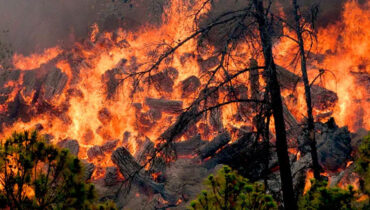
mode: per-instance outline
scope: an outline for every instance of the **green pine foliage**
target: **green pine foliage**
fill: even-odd
[[[357,204],[357,206],[361,206],[361,209],[370,209],[370,202],[369,198],[370,194],[370,135],[369,135],[365,137],[364,137],[358,149],[355,162],[356,170],[356,171],[360,176],[360,192],[361,192],[364,199],[360,199],[360,200]]]
[[[353,209],[352,205],[355,199],[355,192],[352,186],[349,186],[348,190],[342,189],[338,187],[334,187],[328,188],[326,181],[321,181],[311,180],[313,183],[309,191],[303,196],[299,199],[298,203],[299,209],[316,210],[329,210],[333,209],[340,210],[344,210]]]
[[[94,204],[96,197],[94,186],[91,184],[85,184],[83,177],[83,166],[78,158],[70,154],[68,150],[61,150],[47,143],[35,132],[27,132],[15,133],[5,141],[1,141],[0,148],[0,208],[21,209],[115,209],[108,205],[99,206]]]
[[[259,183],[251,183],[245,178],[239,175],[234,171],[231,170],[228,166],[224,166],[216,175],[210,175],[205,183],[207,187],[197,198],[197,199],[191,202],[189,209],[208,209],[212,210],[225,209],[260,209],[264,210],[269,209],[277,209],[277,204],[270,195],[265,194],[264,186]]]
[[[363,139],[363,140],[360,146],[359,147],[357,157],[355,162],[356,166],[356,172],[361,176],[363,183],[362,189],[361,189],[365,194],[370,195],[370,134]]]

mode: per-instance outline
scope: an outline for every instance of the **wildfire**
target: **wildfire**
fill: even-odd
[[[370,129],[369,119],[370,115],[368,107],[370,106],[369,101],[370,93],[366,81],[370,72],[369,66],[370,62],[369,56],[370,50],[370,34],[369,30],[370,24],[370,19],[368,14],[370,11],[370,2],[360,6],[357,1],[350,0],[344,6],[341,20],[324,28],[319,28],[317,36],[318,43],[314,44],[313,48],[306,42],[306,49],[311,49],[311,57],[321,57],[322,59],[313,59],[308,68],[309,72],[309,76],[311,83],[317,76],[318,78],[314,83],[319,85],[335,92],[338,96],[338,103],[332,111],[332,115],[340,126],[348,126],[351,131],[355,131],[360,128]],[[278,63],[296,73],[301,71],[290,66],[291,59],[286,58],[293,58],[296,51],[296,45],[292,40],[285,38],[275,47]],[[304,89],[302,84],[298,84],[297,90],[299,97],[295,107],[290,107],[296,115],[299,120],[303,118],[306,108],[304,97]],[[285,29],[284,33],[294,37],[294,33]],[[324,68],[325,72],[323,76],[319,76]],[[314,109],[319,115],[320,111]]]
[[[95,145],[103,146],[107,141],[118,140],[118,145],[125,145],[134,156],[140,146],[143,138],[155,141],[163,131],[175,121],[179,111],[161,110],[147,102],[169,103],[182,109],[188,107],[196,95],[200,85],[189,93],[184,93],[183,83],[188,80],[195,86],[199,83],[203,85],[208,80],[202,73],[204,67],[198,63],[200,59],[212,67],[212,60],[218,61],[219,57],[212,57],[213,51],[198,53],[196,40],[192,40],[183,45],[176,53],[155,71],[153,77],[159,81],[143,81],[154,85],[135,90],[132,81],[122,83],[122,75],[135,72],[148,66],[148,60],[155,60],[160,54],[169,50],[166,46],[175,44],[192,33],[194,28],[192,14],[204,5],[199,2],[191,3],[181,0],[174,0],[166,9],[162,26],[146,26],[134,33],[120,29],[113,33],[101,32],[96,24],[92,25],[90,38],[68,50],[62,50],[59,46],[47,49],[41,54],[26,56],[16,54],[13,58],[14,68],[25,71],[37,69],[54,59],[56,68],[67,76],[66,86],[49,102],[54,111],[36,112],[28,122],[19,121],[0,136],[8,135],[13,130],[31,129],[37,124],[42,124],[44,133],[52,134],[54,143],[67,138],[78,140],[81,147],[78,157],[88,159],[87,151]],[[315,78],[319,69],[327,69],[335,75],[334,80],[329,72],[325,74],[326,79],[320,80],[320,85],[338,94],[338,103],[332,114],[341,126],[347,125],[353,130],[362,127],[370,130],[369,116],[369,89],[361,84],[359,74],[364,73],[369,74],[370,36],[369,3],[361,7],[354,1],[349,1],[344,8],[342,21],[319,30],[317,47],[313,50],[315,55],[325,55],[323,60],[313,62],[310,66],[310,79]],[[212,115],[221,113],[219,117],[221,122],[214,122],[214,128],[207,127],[207,123],[202,121],[195,126],[204,137],[214,136],[221,129],[243,128],[247,124],[252,127],[252,123],[236,120],[235,112],[246,107],[233,105],[223,107],[221,112],[216,112]],[[7,110],[7,104],[19,97],[28,105],[34,103],[35,93],[27,92],[23,81],[24,71],[21,79],[15,83],[7,83],[8,86],[16,87],[4,106],[0,105],[0,113]],[[278,64],[295,72],[282,59],[291,60],[288,53],[296,44],[283,40],[275,45]],[[288,107],[299,121],[305,116],[305,105],[302,85],[296,89],[299,96],[297,102]],[[102,167],[111,166],[110,154],[91,161]],[[248,45],[241,45],[232,53],[240,55],[249,55]],[[247,82],[248,76],[242,76],[236,81],[242,84]],[[227,96],[221,90],[216,100],[222,100]],[[292,148],[291,153],[297,154],[297,160],[301,154]],[[239,62],[230,62],[231,66],[241,66]],[[200,13],[206,13],[211,8],[205,7]],[[95,172],[97,177],[103,176],[99,172]]]
[[[29,56],[25,56],[17,54],[14,54],[13,59],[13,64],[15,68],[22,70],[30,70],[39,68],[42,64],[44,64],[57,57],[62,51],[62,49],[58,46],[44,50],[44,52],[40,54],[33,54]]]

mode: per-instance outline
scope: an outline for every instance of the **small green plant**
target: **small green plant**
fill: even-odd
[[[264,186],[259,183],[251,183],[245,178],[239,175],[234,171],[231,170],[228,166],[224,166],[221,170],[219,170],[216,176],[210,175],[206,181],[207,189],[203,191],[198,195],[197,199],[192,201],[189,208],[190,209],[252,209],[277,209],[277,204],[270,195],[265,194]]]
[[[15,133],[5,141],[1,141],[0,148],[0,208],[21,209],[113,209],[108,205],[103,205],[99,206],[94,204],[96,198],[94,186],[91,184],[85,184],[83,176],[83,166],[78,158],[70,154],[68,150],[61,150],[47,143],[35,132],[24,132],[20,133]]]
[[[342,189],[338,187],[334,187],[328,188],[326,181],[321,181],[311,180],[313,183],[309,191],[305,195],[300,198],[298,203],[299,209],[318,210],[329,210],[333,209],[340,210],[352,209],[352,202],[355,201],[355,192],[352,186],[349,186],[348,190]]]

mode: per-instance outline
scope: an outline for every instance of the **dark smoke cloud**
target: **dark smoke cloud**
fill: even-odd
[[[0,0],[0,30],[8,30],[7,34],[0,37],[3,42],[7,42],[11,44],[15,52],[26,54],[41,51],[45,48],[52,47],[56,45],[68,46],[77,41],[87,37],[91,25],[96,22],[105,30],[110,30],[122,26],[127,29],[133,29],[144,24],[148,21],[152,23],[158,23],[161,16],[164,0]]]
[[[345,2],[352,0],[297,0],[303,11],[308,11],[312,6],[317,5],[319,6],[319,10],[317,22],[318,26],[324,27],[333,22],[340,20],[341,15]],[[237,0],[213,0],[213,10],[211,16],[216,16],[221,13],[233,9],[237,9],[242,8],[247,5],[248,5],[249,1]],[[285,14],[291,14],[291,4],[292,0],[272,0],[273,4],[272,10],[276,13],[282,6]],[[369,0],[358,0],[359,3],[362,4]],[[266,0],[266,6],[268,1]]]
[[[68,44],[74,41],[75,39],[86,35],[88,31],[88,26],[92,24],[97,18],[96,12],[97,8],[97,0],[0,0],[0,29],[4,29],[9,31],[7,35],[7,41],[11,43],[15,51],[21,53],[30,53],[34,51],[53,46],[63,43]]]
[[[111,31],[118,27],[122,27],[128,30],[134,30],[146,24],[160,24],[164,5],[168,4],[171,0],[0,0],[0,30],[10,30],[5,36],[1,36],[2,41],[6,41],[12,45],[15,52],[27,54],[57,45],[68,46],[73,43],[88,36],[89,26],[95,22],[99,24],[103,30]],[[307,7],[315,3],[320,4],[320,10],[318,24],[324,26],[339,19],[345,0],[301,0],[302,6]],[[223,11],[238,7],[242,7],[247,1],[235,0],[214,0],[213,13],[217,14]],[[288,12],[291,0],[280,0],[274,2],[279,2]],[[365,2],[366,0],[359,1]]]

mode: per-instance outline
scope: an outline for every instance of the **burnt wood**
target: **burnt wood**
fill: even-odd
[[[191,155],[195,153],[195,151],[199,149],[202,145],[206,144],[206,142],[202,140],[201,139],[201,138],[199,134],[186,141],[180,142],[176,142],[175,144],[176,154],[181,156],[182,155]]]
[[[201,159],[204,159],[213,155],[218,150],[224,146],[229,142],[231,138],[229,133],[228,132],[224,132],[215,137],[212,141],[204,145],[199,148],[198,154]]]
[[[162,197],[170,203],[175,203],[177,200],[175,196],[170,194],[165,190],[164,185],[154,182],[150,177],[136,161],[129,151],[122,147],[120,147],[114,151],[111,157],[113,162],[118,168],[121,173],[125,179],[129,179],[135,184],[140,187],[144,189],[145,192],[159,193]]]

